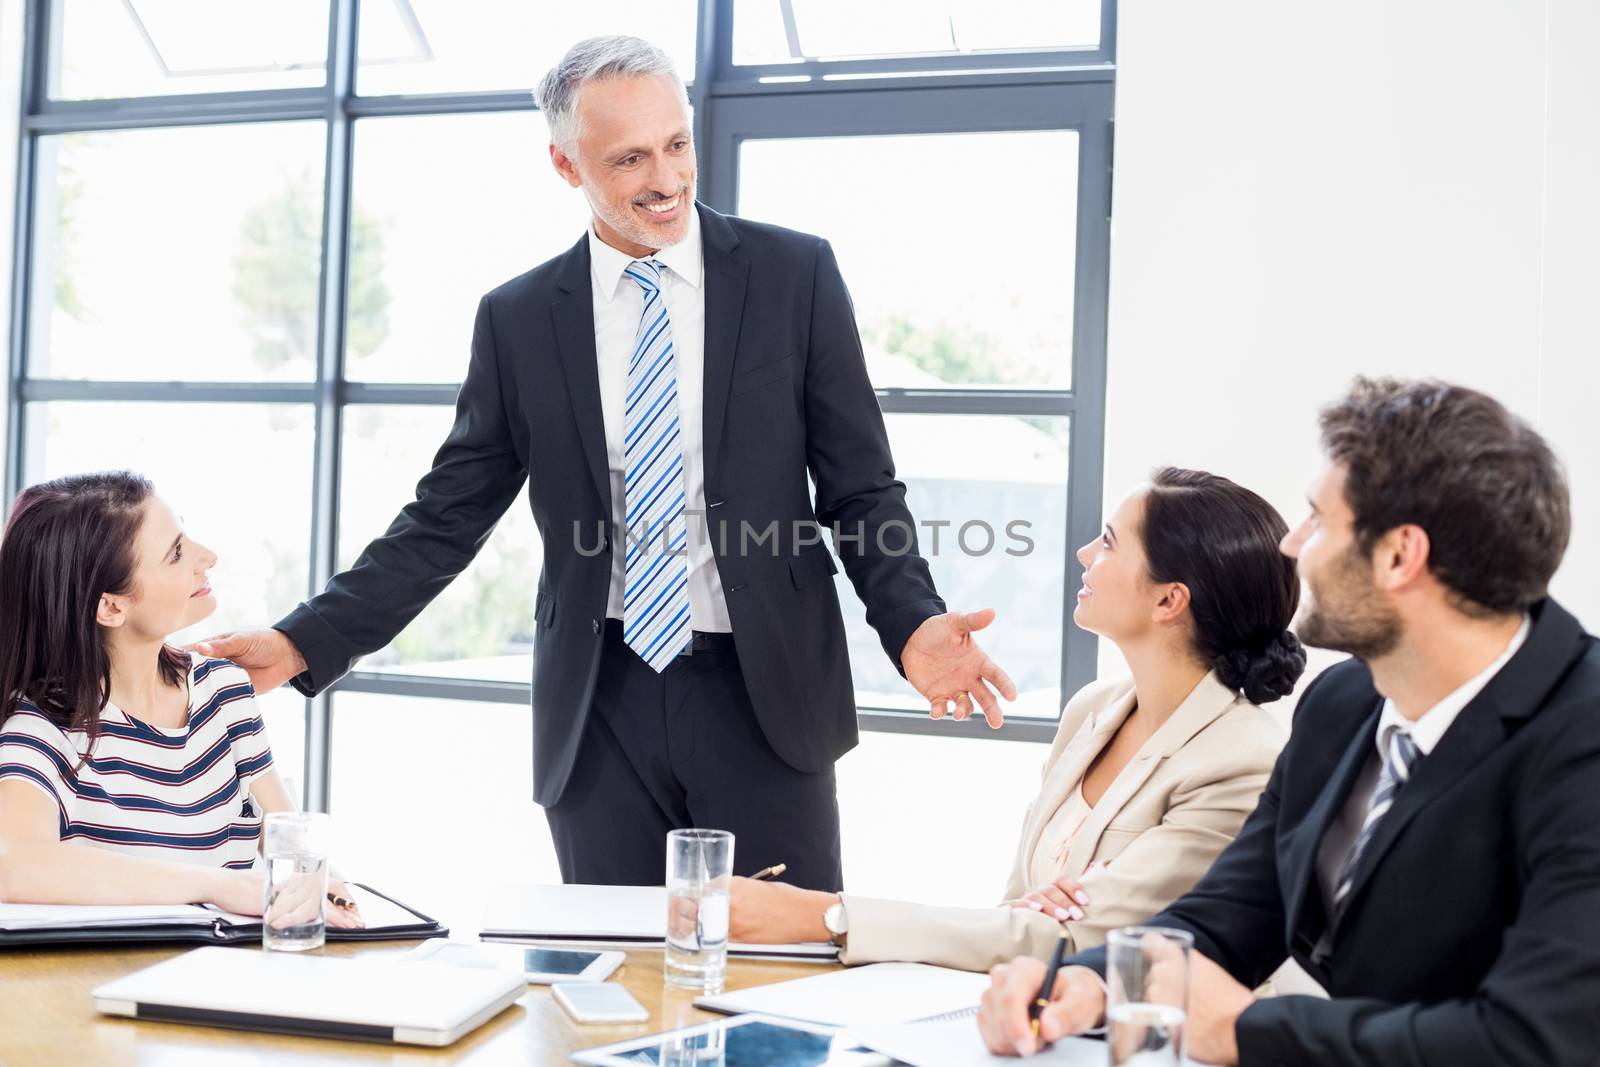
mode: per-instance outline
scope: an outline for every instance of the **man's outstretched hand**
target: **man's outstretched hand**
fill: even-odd
[[[307,669],[306,661],[291,640],[280,631],[273,629],[260,629],[217,634],[184,647],[207,656],[229,660],[246,670],[257,693],[271,692]]]
[[[988,626],[996,616],[992,608],[972,612],[952,612],[927,618],[908,640],[900,658],[906,678],[930,703],[931,718],[940,719],[947,713],[951,700],[955,703],[954,719],[963,720],[972,714],[974,699],[981,708],[990,727],[999,729],[1004,720],[994,689],[1009,702],[1018,697],[1010,677],[977,645],[971,634]]]

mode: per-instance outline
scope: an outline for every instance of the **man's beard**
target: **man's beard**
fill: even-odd
[[[681,216],[671,241],[664,240],[667,236],[636,217],[632,210],[633,200],[625,202],[615,211],[602,211],[596,208],[594,198],[589,198],[591,209],[627,240],[643,246],[653,248],[670,247],[686,238],[689,226],[688,215]],[[694,199],[697,185],[690,183],[681,183],[678,192],[683,195],[687,211],[696,211]],[[643,203],[660,202],[661,198],[650,198]]]
[[[1327,573],[1315,581],[1307,578],[1310,598],[1295,626],[1296,635],[1307,645],[1348,653],[1367,662],[1393,651],[1401,640],[1402,626],[1398,615],[1381,602],[1371,580],[1371,565],[1353,544],[1350,549],[1329,565]]]

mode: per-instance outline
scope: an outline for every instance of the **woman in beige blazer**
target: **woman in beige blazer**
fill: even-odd
[[[1076,624],[1114,642],[1131,668],[1131,678],[1091,684],[1069,700],[1043,771],[1041,790],[1026,816],[1002,905],[992,908],[954,908],[812,891],[772,882],[733,880],[731,937],[745,942],[778,943],[836,938],[847,964],[906,959],[980,971],[1020,954],[1047,956],[1064,934],[1072,951],[1103,944],[1108,931],[1154,915],[1197,882],[1254,808],[1286,735],[1259,705],[1289,694],[1304,668],[1305,654],[1288,627],[1298,605],[1299,585],[1293,562],[1277,550],[1288,525],[1260,496],[1216,475],[1167,468],[1123,500],[1098,539],[1077,552],[1086,572],[1074,616]]]

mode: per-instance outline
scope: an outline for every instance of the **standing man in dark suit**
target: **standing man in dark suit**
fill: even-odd
[[[1014,686],[972,639],[994,612],[948,613],[922,557],[865,364],[848,295],[827,241],[722,215],[695,204],[696,164],[687,95],[666,54],[636,37],[602,37],[576,44],[535,93],[550,126],[552,164],[591,204],[594,225],[570,250],[490,292],[481,302],[454,425],[412,501],[352,567],[271,629],[219,636],[202,645],[245,666],[263,691],[288,681],[312,695],[393,639],[469,562],[524,484],[545,550],[536,596],[533,682],[535,799],[544,806],[567,882],[661,884],[666,831],[696,825],[734,830],[741,873],[783,861],[795,884],[837,892],[843,885],[833,762],[858,741],[854,695],[831,555],[821,538],[827,527],[886,652],[939,716],[967,717],[976,701],[993,727],[1002,721],[994,691],[1015,700]]]
[[[1321,416],[1327,466],[1313,485],[1310,516],[1284,540],[1308,586],[1298,632],[1305,643],[1352,653],[1309,687],[1258,808],[1200,884],[1149,923],[1194,933],[1187,1039],[1192,1057],[1217,1064],[1364,1067],[1556,1067],[1594,1064],[1600,1056],[1600,646],[1545,590],[1567,547],[1571,516],[1564,474],[1541,437],[1488,396],[1440,382],[1362,381]],[[994,1051],[1030,1053],[1040,1046],[1028,1027],[1026,1005],[1039,991],[1045,967],[1036,960],[997,967],[979,1019]],[[1104,951],[1081,954],[1058,981],[1039,1028],[1045,1041],[1100,1024],[1105,1008]],[[1290,956],[1332,995],[1256,998],[1250,993]],[[1155,961],[1156,986],[1171,989],[1182,959],[1174,949]]]

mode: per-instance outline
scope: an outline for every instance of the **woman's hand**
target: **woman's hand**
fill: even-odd
[[[213,872],[215,876],[205,901],[231,913],[249,916],[261,916],[264,912],[265,876],[256,870],[230,870],[220,869]]]
[[[366,924],[355,902],[356,896],[351,887],[343,881],[329,880],[326,892],[331,896],[344,899],[352,902],[349,907],[340,906],[331,900],[326,901],[325,906],[326,922],[328,926],[344,929],[358,929],[365,928]]]
[[[730,939],[739,942],[763,944],[784,944],[828,941],[831,936],[822,920],[823,913],[840,898],[835,894],[802,889],[779,882],[757,881],[742,876],[731,879],[730,908]]]
[[[1052,882],[1033,887],[1020,898],[1012,902],[1012,907],[1029,909],[1042,912],[1060,922],[1079,921],[1086,917],[1090,897],[1079,882],[1063,876]]]

